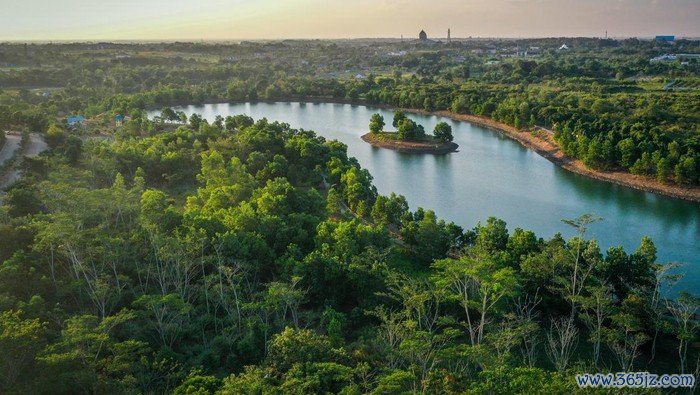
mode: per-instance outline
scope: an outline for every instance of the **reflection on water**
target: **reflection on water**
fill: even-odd
[[[433,209],[440,216],[469,228],[493,215],[508,221],[510,229],[520,227],[533,230],[542,237],[550,237],[558,231],[566,235],[573,234],[560,220],[591,212],[603,217],[605,221],[591,225],[590,236],[598,239],[602,248],[621,245],[630,251],[636,249],[643,235],[649,235],[658,246],[660,261],[679,261],[688,263],[687,275],[679,287],[697,292],[700,286],[700,204],[665,197],[591,179],[566,171],[497,132],[466,123],[443,119],[435,116],[408,115],[430,132],[438,121],[445,120],[453,126],[455,142],[460,145],[459,152],[441,156],[401,154],[390,150],[373,148],[358,138],[365,133],[372,113],[381,112],[390,127],[393,114],[389,111],[354,105],[307,103],[247,103],[242,104],[218,104],[177,108],[189,115],[196,111],[212,122],[217,115],[227,116],[245,113],[257,119],[264,117],[288,123],[293,127],[313,130],[326,138],[339,140],[347,144],[349,155],[356,157],[361,165],[369,170],[380,193],[387,194],[394,192],[405,195],[412,208],[423,207]]]

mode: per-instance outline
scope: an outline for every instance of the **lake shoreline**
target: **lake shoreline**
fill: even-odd
[[[426,141],[414,141],[392,140],[382,139],[378,136],[370,132],[361,136],[362,140],[374,147],[394,150],[398,152],[410,154],[422,154],[443,155],[456,152],[459,146],[455,143],[451,142],[440,143],[438,146],[434,143]]]
[[[700,202],[700,186],[690,187],[685,187],[674,184],[662,184],[652,177],[640,176],[621,171],[606,171],[591,169],[585,166],[581,160],[571,158],[565,155],[562,150],[549,133],[543,131],[536,133],[526,130],[520,130],[514,127],[487,117],[474,115],[453,113],[445,110],[433,111],[428,111],[420,109],[400,108],[383,104],[368,103],[358,99],[354,100],[326,97],[315,97],[288,96],[264,100],[236,100],[225,102],[229,104],[244,103],[252,103],[297,102],[302,104],[311,103],[321,103],[359,105],[390,110],[402,110],[410,113],[439,116],[451,119],[455,121],[471,123],[500,133],[509,138],[534,151],[556,165],[571,172],[594,179],[623,186],[642,191],[693,202]]]
[[[499,122],[487,117],[463,114],[455,114],[448,111],[441,111],[427,112],[419,110],[412,110],[412,112],[441,116],[458,121],[467,122],[497,131],[527,147],[557,165],[574,173],[602,181],[608,182],[643,191],[694,202],[700,202],[700,187],[684,187],[673,184],[663,184],[650,177],[640,176],[621,171],[605,171],[592,169],[585,166],[581,160],[568,157],[554,140],[552,135],[545,131],[539,131],[519,130],[512,126]]]

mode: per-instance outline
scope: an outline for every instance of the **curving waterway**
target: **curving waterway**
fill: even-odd
[[[439,216],[469,229],[492,215],[504,219],[511,230],[517,227],[534,230],[539,237],[550,237],[558,232],[570,237],[573,233],[560,219],[574,218],[584,213],[595,213],[605,219],[591,226],[588,236],[597,239],[602,249],[622,244],[628,252],[634,251],[644,235],[650,236],[656,244],[660,262],[684,262],[685,277],[675,288],[700,294],[700,204],[661,196],[591,179],[561,169],[536,153],[498,133],[479,126],[435,116],[408,114],[430,132],[438,121],[446,121],[452,125],[456,144],[460,145],[459,152],[440,156],[403,154],[390,150],[372,147],[359,138],[367,131],[370,116],[376,112],[383,115],[390,127],[393,115],[391,111],[358,105],[278,102],[273,103],[212,104],[175,108],[188,114],[198,113],[211,122],[218,115],[224,116],[246,114],[256,119],[263,118],[289,123],[292,127],[313,130],[328,139],[336,139],[348,145],[348,154],[357,158],[360,164],[369,170],[380,193],[385,194],[395,192],[406,197],[412,209],[421,207],[433,209]]]

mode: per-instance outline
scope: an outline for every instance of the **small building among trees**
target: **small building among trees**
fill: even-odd
[[[86,119],[82,116],[81,115],[77,115],[75,116],[70,116],[66,118],[66,122],[68,126],[75,127],[82,127],[85,123]]]

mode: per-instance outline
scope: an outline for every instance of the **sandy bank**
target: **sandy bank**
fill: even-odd
[[[427,154],[442,155],[457,151],[458,146],[457,144],[452,142],[438,143],[430,141],[410,141],[400,140],[382,139],[378,136],[372,133],[368,133],[362,136],[361,135],[362,140],[368,143],[374,147],[390,149],[403,153],[418,154]]]
[[[534,132],[517,129],[511,126],[486,117],[472,115],[456,114],[446,111],[427,112],[416,110],[412,112],[436,115],[467,122],[498,131],[515,140],[556,164],[569,171],[599,180],[614,183],[636,189],[696,202],[700,202],[700,187],[696,186],[692,187],[681,186],[673,184],[662,184],[654,178],[634,175],[623,171],[606,171],[591,169],[585,166],[581,160],[571,158],[566,156],[555,141],[550,133],[543,131]]]

